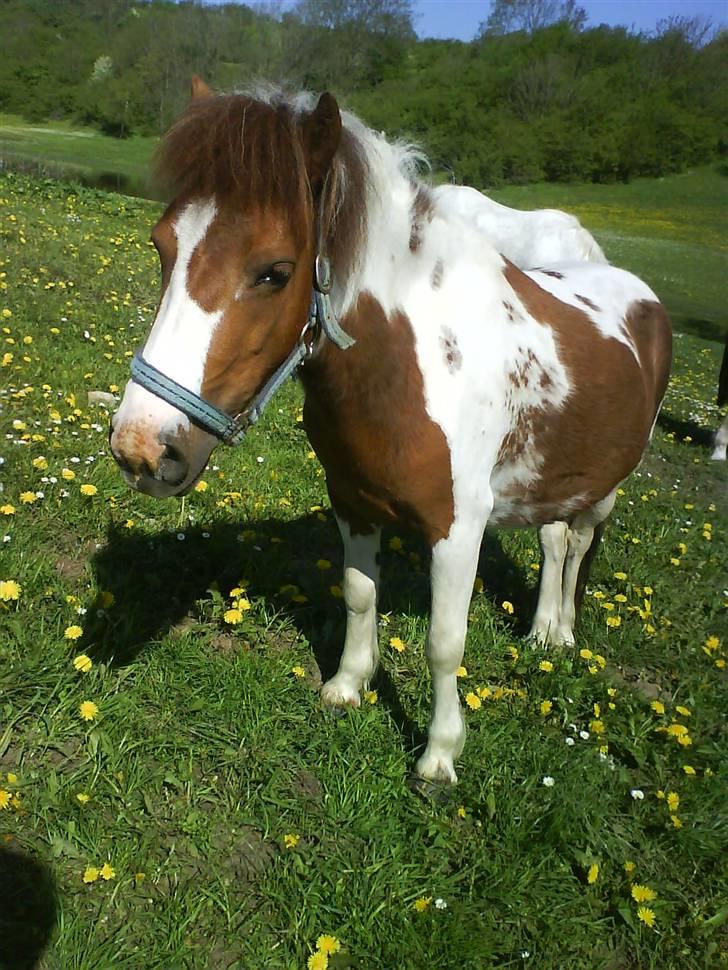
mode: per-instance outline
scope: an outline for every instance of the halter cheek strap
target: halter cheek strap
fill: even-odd
[[[140,350],[135,354],[131,364],[131,376],[133,381],[180,411],[201,428],[229,445],[237,445],[251,426],[257,422],[267,404],[280,387],[313,354],[318,332],[344,351],[354,345],[355,340],[341,328],[333,311],[330,299],[331,277],[329,260],[317,255],[315,263],[314,290],[312,294],[307,320],[292,351],[241,412],[233,417],[172,379],[145,360]],[[306,339],[310,333],[312,337],[310,342]]]

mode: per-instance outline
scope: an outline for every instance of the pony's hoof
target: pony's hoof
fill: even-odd
[[[360,705],[360,697],[358,691],[343,683],[337,681],[333,678],[322,686],[320,695],[322,707],[332,710],[340,716],[349,708],[358,708]]]
[[[413,773],[408,776],[406,783],[408,789],[428,802],[437,805],[444,805],[450,799],[452,790],[452,783],[448,781],[434,780],[422,778],[420,775]]]

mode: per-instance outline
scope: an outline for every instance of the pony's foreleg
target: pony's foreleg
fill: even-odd
[[[457,780],[453,762],[461,752],[464,744],[465,730],[459,702],[456,671],[462,662],[467,625],[468,612],[485,520],[481,522],[456,520],[448,537],[437,542],[432,549],[431,576],[432,604],[426,651],[432,682],[433,699],[427,746],[417,765],[417,776],[432,781],[453,782]]]
[[[573,644],[577,605],[576,601],[581,567],[595,539],[595,530],[611,513],[616,497],[616,490],[575,517],[567,532],[567,552],[563,575],[562,596],[559,625],[556,634],[557,642],[565,644]],[[589,566],[589,559],[585,565]]]
[[[715,434],[714,443],[714,449],[711,456],[712,460],[719,460],[726,461],[728,453],[728,415],[723,422]]]
[[[544,525],[540,528],[539,533],[542,555],[538,602],[536,611],[529,635],[542,644],[558,642],[557,633],[559,627],[562,596],[562,582],[564,563],[567,552],[567,523],[558,521]]]
[[[328,706],[359,705],[361,692],[375,672],[378,662],[377,615],[376,610],[379,575],[378,555],[380,544],[380,530],[376,529],[369,535],[352,535],[349,525],[337,516],[337,520],[344,544],[344,568],[343,589],[347,615],[347,622],[344,648],[337,673],[321,688],[321,701]]]

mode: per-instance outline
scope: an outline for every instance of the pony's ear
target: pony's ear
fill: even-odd
[[[205,82],[197,74],[193,74],[191,80],[191,99],[194,100],[213,96],[213,92]]]
[[[342,125],[340,113],[336,99],[326,91],[321,96],[315,109],[305,119],[302,126],[303,142],[307,169],[312,188],[317,191],[327,173],[340,141]]]

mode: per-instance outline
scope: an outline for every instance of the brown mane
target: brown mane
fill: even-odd
[[[301,123],[314,105],[306,103],[304,109],[278,92],[264,99],[241,93],[193,99],[159,144],[155,156],[155,172],[160,183],[171,197],[216,197],[221,204],[232,203],[240,210],[271,207],[285,210],[302,233],[311,226],[314,202],[306,168]],[[364,151],[351,131],[344,128],[338,149],[317,204],[318,212],[318,233],[340,279],[347,275],[365,238],[367,166]]]

